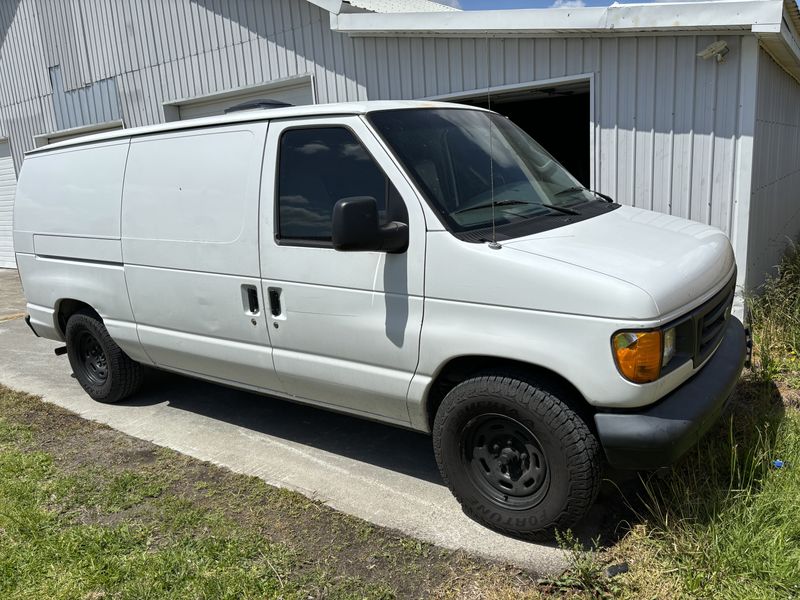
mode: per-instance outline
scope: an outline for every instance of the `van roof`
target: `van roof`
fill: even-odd
[[[317,104],[258,110],[247,110],[221,115],[125,129],[121,129],[82,136],[36,148],[26,152],[26,156],[73,146],[151,134],[228,124],[302,117],[363,114],[380,110],[426,108],[450,108],[457,107],[484,110],[476,107],[445,102],[427,101],[366,101],[362,102]]]

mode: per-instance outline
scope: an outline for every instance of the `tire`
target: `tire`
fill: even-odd
[[[77,380],[90,397],[99,402],[108,403],[118,402],[135,393],[141,385],[143,377],[143,367],[128,357],[111,338],[101,319],[96,314],[84,309],[71,316],[66,325],[65,334],[69,361]]]
[[[464,381],[451,390],[444,399],[435,417],[433,432],[434,451],[441,475],[467,515],[477,522],[506,535],[530,541],[552,540],[556,531],[563,531],[576,525],[586,514],[594,502],[600,486],[602,457],[598,442],[583,420],[549,389],[523,376],[512,374],[489,374]]]

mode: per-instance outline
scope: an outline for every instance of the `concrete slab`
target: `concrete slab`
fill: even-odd
[[[439,477],[428,436],[259,395],[255,395],[175,375],[152,372],[142,393],[130,401],[113,406],[93,402],[73,379],[67,358],[53,355],[57,342],[35,338],[20,318],[0,323],[0,383],[41,396],[48,401],[134,436],[260,478],[273,485],[288,488],[324,502],[334,508],[446,548],[462,550],[492,560],[518,565],[541,575],[556,574],[565,569],[564,553],[551,546],[526,543],[495,534],[467,518]],[[588,521],[601,522],[604,508],[598,505],[596,518]],[[582,537],[595,534],[591,531],[578,532]]]
[[[21,283],[16,269],[0,269],[0,322],[12,318],[18,318],[25,315],[25,302],[23,296]]]

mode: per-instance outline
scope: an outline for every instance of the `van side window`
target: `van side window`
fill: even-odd
[[[331,241],[333,207],[340,199],[357,196],[375,197],[383,223],[393,220],[407,221],[404,203],[390,181],[365,148],[349,129],[342,127],[315,127],[288,130],[282,134],[279,145],[278,188],[278,215],[277,238],[281,241],[311,242],[315,245],[329,245]]]

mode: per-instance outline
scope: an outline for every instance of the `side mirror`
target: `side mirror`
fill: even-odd
[[[332,220],[332,241],[334,249],[341,251],[379,251],[391,253],[402,253],[407,250],[409,241],[408,228],[407,224],[395,221],[383,226],[379,225],[377,202],[373,197],[363,196],[342,198],[334,205]]]

